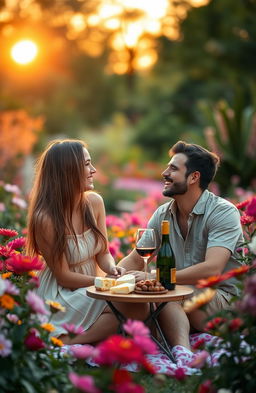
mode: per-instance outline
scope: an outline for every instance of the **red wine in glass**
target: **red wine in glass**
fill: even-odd
[[[154,229],[146,228],[144,229],[138,229],[136,235],[136,240],[135,242],[136,246],[136,250],[141,257],[142,257],[144,261],[144,265],[145,279],[147,279],[147,264],[148,260],[156,249],[156,238],[155,234]]]

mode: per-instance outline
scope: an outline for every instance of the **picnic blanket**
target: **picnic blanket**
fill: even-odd
[[[182,347],[176,346],[176,351],[175,355],[176,363],[172,362],[165,353],[161,352],[161,350],[158,354],[152,355],[147,355],[148,359],[153,366],[157,373],[162,374],[170,375],[174,375],[176,370],[182,368],[185,375],[189,375],[196,374],[200,373],[200,367],[190,367],[192,359],[182,350]],[[219,339],[218,337],[211,335],[207,333],[196,333],[190,335],[190,341],[192,349],[197,344],[195,343],[203,342],[206,344],[216,345],[216,344]],[[210,359],[204,359],[212,365],[217,364],[219,358],[224,351],[218,349],[212,355],[211,353]],[[138,371],[138,366],[134,363],[122,367],[122,368],[132,372]],[[61,348],[63,353],[70,351],[71,346],[65,346]],[[194,353],[194,359],[200,356],[201,350],[197,349]],[[94,361],[86,359],[87,363],[91,366],[98,366]],[[76,346],[80,346],[80,344],[76,344]]]

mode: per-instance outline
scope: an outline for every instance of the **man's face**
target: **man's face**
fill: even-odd
[[[163,195],[168,197],[172,197],[176,195],[182,195],[186,193],[188,189],[186,171],[187,173],[187,169],[185,164],[187,160],[187,156],[182,153],[176,153],[171,159],[166,169],[162,174],[162,175],[165,180],[163,192],[162,191]]]

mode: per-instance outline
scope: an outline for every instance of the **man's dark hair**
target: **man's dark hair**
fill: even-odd
[[[185,164],[187,169],[186,176],[187,177],[192,173],[197,171],[201,173],[199,187],[203,190],[207,189],[208,185],[213,179],[216,173],[220,161],[219,157],[215,154],[200,146],[195,144],[190,144],[183,141],[179,141],[174,145],[173,145],[169,152],[170,156],[172,156],[175,154],[181,153],[187,156],[187,160]]]

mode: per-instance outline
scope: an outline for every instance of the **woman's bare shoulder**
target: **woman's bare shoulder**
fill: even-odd
[[[101,195],[95,192],[89,191],[91,192],[86,192],[85,195],[86,198],[93,207],[98,207],[103,205],[104,203],[103,199]]]

